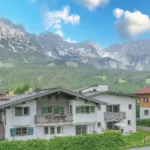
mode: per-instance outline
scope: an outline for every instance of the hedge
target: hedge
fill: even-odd
[[[91,134],[74,136],[64,137],[56,137],[52,139],[48,140],[44,140],[38,139],[23,141],[8,141],[0,142],[0,150],[107,150],[111,149],[113,150],[118,148],[124,145],[123,139],[120,131],[104,131],[104,133],[102,134]]]
[[[150,119],[137,119],[136,123],[138,127],[139,126],[150,127]]]

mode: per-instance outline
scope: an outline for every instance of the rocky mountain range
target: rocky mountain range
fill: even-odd
[[[107,48],[103,49],[103,56],[101,57],[108,57],[116,60],[123,64],[126,69],[139,70],[139,71],[144,70],[150,70],[150,39],[137,39],[139,40],[129,41],[122,44],[120,44],[116,43],[112,45]]]
[[[6,66],[25,65],[48,65],[53,62],[61,61],[66,62],[70,61],[73,62],[87,64],[92,64],[100,68],[117,68],[122,69],[141,70],[150,69],[150,62],[149,58],[150,54],[150,40],[148,39],[126,42],[127,43],[119,44],[115,43],[107,48],[103,49],[96,43],[90,41],[86,41],[78,43],[71,43],[64,41],[61,37],[50,32],[44,32],[40,34],[32,34],[28,33],[22,25],[17,25],[13,23],[7,19],[0,18],[0,67]]]

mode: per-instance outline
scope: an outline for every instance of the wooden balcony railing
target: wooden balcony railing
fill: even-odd
[[[124,112],[116,112],[118,113],[110,112],[105,112],[104,115],[105,121],[107,122],[120,121],[125,119],[126,117],[126,113]]]
[[[41,116],[37,115],[35,117],[35,123],[39,124],[42,123],[59,123],[72,122],[73,120],[73,115],[69,114],[56,114],[54,115],[47,115],[43,116],[39,115]]]

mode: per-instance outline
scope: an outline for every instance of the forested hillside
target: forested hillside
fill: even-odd
[[[129,93],[133,92],[146,86],[150,86],[150,72],[131,72],[123,70],[113,70],[115,69],[110,70],[98,69],[92,66],[82,65],[81,65],[77,67],[68,67],[62,64],[58,65],[53,64],[52,66],[46,67],[41,66],[37,67],[22,67],[4,68],[0,68],[0,91],[14,90],[19,87],[21,87],[26,84],[31,85],[35,88],[40,86],[42,88],[60,87],[72,90],[84,87],[95,84],[108,84],[109,86],[109,90],[113,91],[117,91]]]

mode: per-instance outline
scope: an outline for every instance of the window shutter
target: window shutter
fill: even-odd
[[[15,128],[11,128],[10,131],[10,135],[11,137],[16,136],[16,129]]]
[[[42,107],[42,114],[48,113],[48,107]]]
[[[64,113],[64,107],[59,107],[59,113]]]
[[[33,128],[34,127],[30,127],[29,129],[28,127],[28,135],[33,135],[33,131],[34,133]]]

